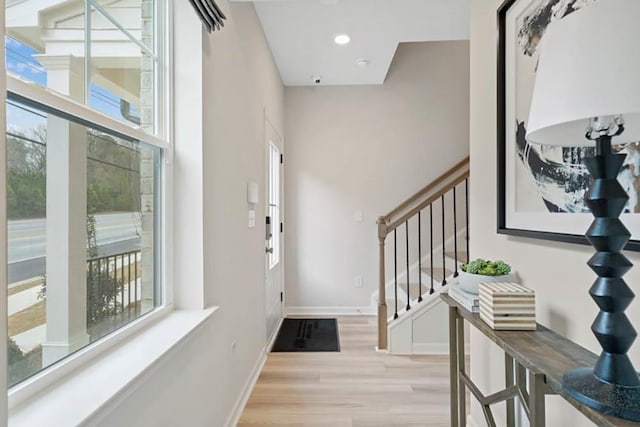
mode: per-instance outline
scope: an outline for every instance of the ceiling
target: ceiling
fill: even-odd
[[[397,47],[400,42],[409,42],[469,39],[469,0],[255,0],[254,4],[281,75],[283,82],[286,86],[316,85],[315,78],[320,79],[320,85],[362,85],[383,83]],[[334,40],[335,34],[346,33],[351,37],[351,42],[344,46],[335,45]],[[365,66],[356,65],[359,59],[367,59],[370,63]]]

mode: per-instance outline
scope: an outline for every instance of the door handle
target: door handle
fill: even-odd
[[[265,248],[266,253],[273,254],[273,248],[271,247],[272,248],[266,247],[268,248]]]

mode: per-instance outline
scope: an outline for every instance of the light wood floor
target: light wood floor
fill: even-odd
[[[376,336],[376,323],[375,317],[342,317],[338,318],[341,347],[341,353],[271,353],[244,410],[238,426],[306,426],[356,427],[449,426],[449,377],[448,356],[394,356],[375,352]]]

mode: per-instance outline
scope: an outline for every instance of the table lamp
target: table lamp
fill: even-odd
[[[625,313],[634,296],[622,277],[633,265],[621,252],[631,235],[619,218],[629,198],[617,179],[626,155],[612,153],[612,144],[622,144],[640,141],[640,0],[602,0],[580,9],[549,25],[539,45],[540,54],[527,129],[527,141],[538,144],[568,146],[596,146],[595,155],[585,159],[585,164],[593,179],[591,186],[585,196],[585,202],[595,218],[585,234],[596,252],[587,263],[598,276],[589,292],[600,310],[591,328],[603,350],[595,366],[572,369],[563,374],[563,389],[569,396],[601,412],[640,422],[640,379],[627,354],[637,334]]]

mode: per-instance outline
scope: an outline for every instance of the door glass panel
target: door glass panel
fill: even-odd
[[[272,250],[269,254],[269,268],[272,269],[277,265],[280,259],[280,153],[278,149],[274,144],[269,144],[269,201],[268,214],[271,218],[272,230],[272,236],[270,242]]]

